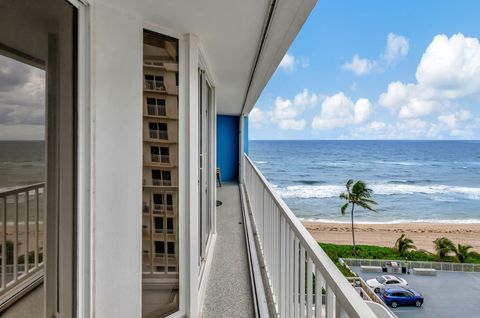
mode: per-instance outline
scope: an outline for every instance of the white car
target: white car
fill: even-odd
[[[367,285],[373,289],[375,293],[379,293],[381,288],[384,287],[398,286],[406,288],[408,288],[408,284],[406,280],[392,275],[384,275],[373,279],[370,279],[366,281]]]

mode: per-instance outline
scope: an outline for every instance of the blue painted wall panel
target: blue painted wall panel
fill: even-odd
[[[222,181],[234,181],[238,180],[239,156],[239,116],[217,115],[217,167],[220,168],[221,177]]]
[[[248,116],[245,116],[244,119],[244,151],[248,156],[249,152],[249,138],[248,134],[249,128],[248,120]]]

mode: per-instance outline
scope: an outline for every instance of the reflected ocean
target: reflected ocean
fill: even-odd
[[[344,185],[348,179],[363,180],[374,190],[374,198],[378,203],[378,213],[357,209],[356,214],[356,223],[392,223],[415,222],[466,223],[480,223],[480,141],[250,141],[249,150],[251,158],[296,215],[301,219],[328,222],[349,222],[348,215],[342,216],[340,212],[341,200],[338,196],[345,189]]]
[[[44,145],[44,141],[0,141],[0,190],[42,182],[45,180]]]

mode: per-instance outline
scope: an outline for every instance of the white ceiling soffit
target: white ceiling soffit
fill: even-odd
[[[251,109],[266,84],[278,65],[315,4],[316,0],[276,0],[276,7],[268,29],[267,37],[264,43],[261,56],[257,57],[265,26],[269,13],[272,0],[163,0],[159,1],[149,0],[98,0],[97,2],[107,3],[109,7],[128,11],[140,16],[147,22],[173,31],[179,34],[193,33],[198,37],[205,54],[205,59],[216,87],[217,101],[217,111],[222,114],[233,114],[248,113]],[[252,77],[252,71],[257,60],[257,65]]]
[[[277,68],[288,49],[316,4],[317,0],[292,0],[284,1],[278,0],[274,15],[269,27],[263,50],[262,50],[246,96],[242,111],[243,114],[247,114],[251,111],[267,83]]]

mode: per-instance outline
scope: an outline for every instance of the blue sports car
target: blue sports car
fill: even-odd
[[[403,305],[413,305],[417,307],[421,307],[424,301],[423,296],[419,293],[413,290],[400,287],[389,287],[385,288],[382,288],[380,292],[380,296],[385,303],[390,306],[394,308]]]

